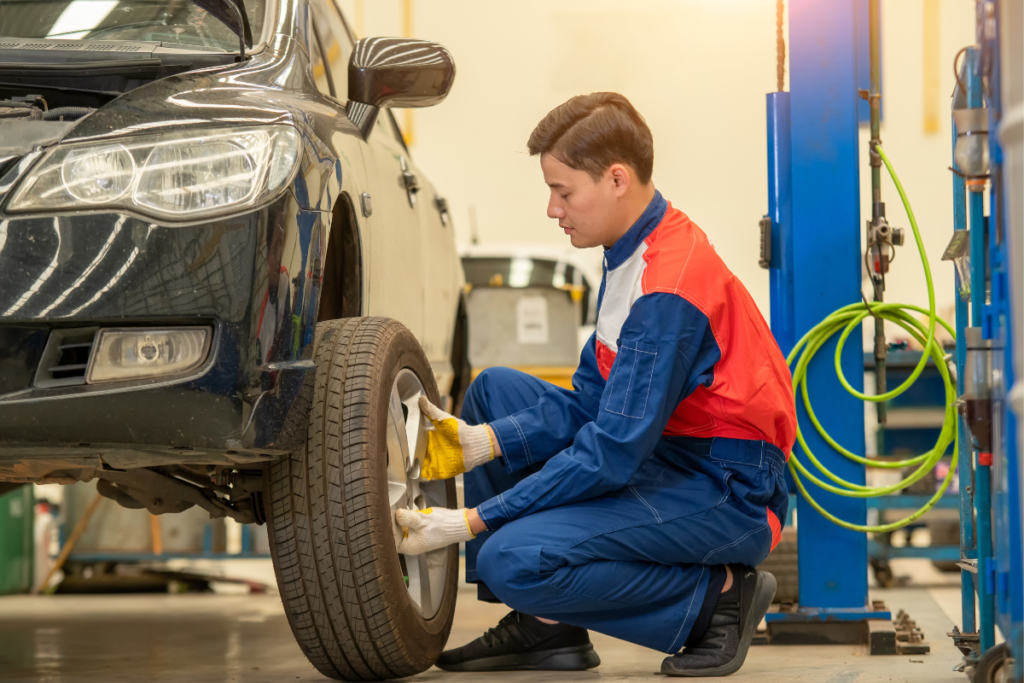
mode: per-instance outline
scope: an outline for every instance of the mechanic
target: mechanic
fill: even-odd
[[[789,501],[783,470],[795,436],[796,419],[789,367],[748,291],[723,262],[702,230],[661,196],[652,183],[653,139],[643,117],[618,93],[576,96],[547,114],[529,138],[529,154],[538,156],[550,194],[548,211],[578,249],[604,245],[604,278],[599,296],[597,329],[584,348],[571,392],[509,368],[487,368],[468,389],[460,420],[421,399],[420,406],[432,422],[422,477],[447,478],[465,471],[466,509],[398,510],[397,521],[407,530],[398,552],[416,554],[466,540],[467,581],[477,583],[479,599],[503,603],[515,609],[479,639],[443,654],[437,664],[445,670],[579,670],[599,665],[587,628],[667,653],[661,672],[678,676],[724,676],[740,668],[757,626],[775,595],[775,577],[755,569],[779,540]]]

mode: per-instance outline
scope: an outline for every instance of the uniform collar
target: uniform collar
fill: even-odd
[[[607,270],[613,270],[626,261],[636,250],[639,246],[661,222],[667,210],[667,202],[657,190],[646,209],[629,230],[609,248],[605,250],[605,257]]]

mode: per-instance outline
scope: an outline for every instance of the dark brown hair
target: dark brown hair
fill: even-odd
[[[632,167],[641,183],[646,184],[651,180],[653,169],[653,137],[644,119],[623,95],[611,92],[598,92],[574,97],[549,112],[534,129],[528,142],[528,149],[531,155],[550,154],[573,169],[586,171],[596,182],[613,163],[625,163]]]

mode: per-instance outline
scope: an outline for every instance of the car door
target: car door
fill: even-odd
[[[431,363],[443,395],[454,377],[451,361],[453,337],[460,292],[464,283],[463,271],[455,243],[452,221],[445,202],[435,191],[433,186],[410,160],[409,169],[416,176],[420,188],[417,194],[417,207],[424,246],[424,267],[428,296],[424,303],[424,349]]]
[[[426,276],[429,257],[425,249],[417,193],[406,185],[419,179],[411,169],[411,160],[387,111],[381,111],[365,149],[368,183],[372,197],[372,213],[368,220],[369,241],[375,254],[374,263],[370,265],[370,314],[395,318],[408,326],[432,358],[432,345],[425,334],[425,310],[430,296]]]

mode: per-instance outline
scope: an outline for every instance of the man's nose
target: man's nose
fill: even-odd
[[[549,218],[557,219],[561,219],[565,217],[565,211],[562,207],[558,205],[554,199],[549,202],[547,214]]]

